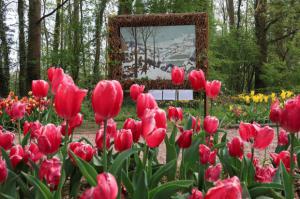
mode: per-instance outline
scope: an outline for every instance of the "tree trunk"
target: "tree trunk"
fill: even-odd
[[[26,95],[27,93],[25,92],[26,90],[27,69],[26,64],[26,52],[25,35],[24,26],[25,28],[24,11],[24,0],[18,0],[18,7],[19,27],[19,69],[20,67],[19,76],[19,95],[22,96]]]
[[[60,27],[61,15],[61,11],[59,8],[56,12],[55,21],[54,33],[53,40],[53,50],[51,54],[52,58],[52,65],[56,66],[57,65],[60,63],[58,54],[60,39]],[[59,6],[61,2],[61,0],[56,0],[56,6]]]
[[[41,17],[41,4],[40,0],[30,0],[29,3],[29,8],[28,17],[29,21],[28,36],[28,40],[27,61],[27,78],[26,91],[24,92],[28,92],[31,88],[31,84],[32,80],[40,79],[40,69],[41,47],[41,23],[37,23]]]
[[[240,27],[241,19],[241,8],[242,0],[238,0],[238,4],[237,15],[237,29],[241,28]]]
[[[9,69],[10,65],[9,56],[9,47],[6,34],[6,30],[7,28],[5,24],[5,12],[4,8],[5,8],[3,0],[0,0],[0,38],[1,42],[0,55],[0,63],[1,61],[0,70],[0,76],[1,80],[0,85],[0,96],[5,97],[8,95],[9,91],[9,82],[10,78]]]
[[[233,28],[235,23],[234,16],[234,4],[233,0],[226,0],[227,8],[227,10],[229,18],[229,24],[231,28]]]
[[[124,14],[132,14],[132,6],[133,0],[119,0],[119,9],[118,13],[119,15]]]
[[[72,75],[74,82],[76,82],[77,83],[79,79],[79,75],[80,57],[80,31],[79,14],[79,10],[80,4],[79,0],[74,0],[74,5],[73,3],[74,8],[73,13],[73,31],[74,35],[73,42],[73,48],[71,70]]]
[[[267,0],[255,0],[255,11],[254,15],[255,21],[255,29],[256,41],[257,45],[259,48],[259,55],[258,62],[255,68],[255,90],[260,89],[265,87],[263,79],[261,78],[262,68],[267,61],[268,50],[267,37],[266,23],[267,7]]]
[[[103,22],[103,16],[106,6],[107,0],[102,0],[100,4],[99,2],[96,7],[96,19],[95,26],[96,24],[95,37],[95,48],[96,50],[94,63],[93,70],[93,74],[94,78],[93,79],[95,83],[99,81],[100,77],[100,73],[99,69],[100,59],[101,41],[101,33]]]

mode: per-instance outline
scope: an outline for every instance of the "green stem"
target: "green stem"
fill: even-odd
[[[66,120],[66,127],[64,141],[64,152],[63,156],[64,158],[62,159],[65,159],[65,157],[67,153],[68,137],[69,139],[68,132],[68,128],[69,122],[70,121]]]
[[[213,115],[212,111],[213,109],[213,101],[214,100],[210,99],[210,115]]]
[[[267,157],[267,147],[264,151],[264,155],[263,166],[265,164]]]
[[[143,157],[143,162],[144,168],[146,168],[147,160],[149,149],[149,148],[146,144],[145,142],[145,145]]]
[[[103,147],[103,169],[105,173],[107,170],[107,157],[106,142],[106,137],[107,123],[107,119],[105,119],[104,122],[104,128],[103,141],[103,145],[102,143]]]
[[[183,175],[185,181],[186,178],[186,174],[184,162],[184,149],[182,149],[182,158],[181,165],[182,163]]]
[[[254,148],[255,147],[251,146],[251,162],[253,165],[254,154],[255,150],[254,152]],[[250,163],[250,165],[251,165],[251,164]]]
[[[293,180],[294,176],[294,157],[293,159],[294,153],[294,144],[295,134],[293,133],[289,134],[291,135],[291,141],[290,156],[290,173],[293,186],[294,184],[294,178]]]
[[[22,134],[21,125],[21,120],[18,120],[18,136],[19,144],[21,144],[21,132]]]

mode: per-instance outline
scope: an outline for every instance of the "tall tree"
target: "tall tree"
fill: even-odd
[[[234,11],[234,4],[233,0],[226,0],[226,5],[229,18],[229,24],[231,28],[233,28],[235,24]]]
[[[0,0],[0,38],[1,42],[0,51],[0,63],[1,61],[0,68],[0,80],[1,78],[0,87],[0,96],[4,97],[5,96],[9,93],[9,83],[10,77],[9,70],[10,66],[9,53],[9,46],[6,33],[7,28],[5,22],[5,9],[6,7],[3,0]]]
[[[28,35],[28,39],[27,60],[27,77],[26,92],[30,90],[31,88],[31,84],[32,80],[40,79],[40,72],[41,68],[40,64],[41,52],[41,25],[40,21],[41,15],[41,4],[40,0],[30,0],[29,3],[29,7],[28,18],[29,22]]]
[[[24,9],[24,0],[18,0],[18,10],[19,26],[18,25],[19,32],[19,69],[20,67],[19,76],[19,95],[22,96],[26,95],[26,82],[27,74],[26,55],[26,51],[25,36],[25,32],[24,28],[25,28]]]
[[[55,22],[54,31],[53,42],[52,59],[52,65],[58,65],[60,63],[59,60],[59,47],[60,39],[61,19],[61,9],[59,9],[56,11]],[[61,4],[61,0],[56,0],[56,5],[57,7]]]
[[[72,22],[73,36],[72,40],[73,44],[72,49],[72,53],[71,72],[72,76],[75,82],[78,82],[79,78],[80,59],[80,51],[81,45],[80,34],[81,34],[79,17],[80,13],[80,1],[78,0],[74,0],[73,5],[73,13]]]
[[[133,0],[119,0],[119,9],[118,14],[132,14],[132,6]]]

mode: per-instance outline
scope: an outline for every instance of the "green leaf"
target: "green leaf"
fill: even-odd
[[[48,187],[39,180],[33,176],[29,175],[31,174],[27,174],[23,172],[22,173],[28,181],[36,187],[42,195],[44,199],[51,199],[53,198],[51,193]]]
[[[255,198],[263,196],[267,196],[276,199],[283,199],[283,197],[275,191],[280,191],[280,193],[283,189],[283,187],[281,184],[273,183],[258,183],[256,184],[255,184],[250,187],[249,188],[249,192],[251,196],[251,198]]]
[[[96,178],[98,173],[97,172],[93,166],[92,166],[87,162],[78,157],[71,151],[69,151],[74,159],[75,159],[76,163],[80,170],[82,174],[90,185],[92,186],[96,186],[97,184]]]
[[[119,172],[122,167],[124,161],[130,157],[130,156],[138,151],[139,151],[139,149],[133,148],[131,149],[129,149],[119,154],[113,162],[113,164],[112,164],[110,169],[110,173],[116,176],[118,172]]]
[[[286,169],[283,163],[281,161],[280,163],[280,167],[282,180],[285,193],[285,198],[289,199],[293,199],[294,197],[294,193],[293,188],[294,184],[292,182],[291,176],[290,176],[286,170]]]
[[[29,196],[28,186],[26,185],[20,177],[20,176],[14,173],[13,171],[9,170],[8,169],[9,175],[13,176],[16,180],[20,188],[24,195]]]
[[[71,197],[76,198],[81,183],[80,179],[81,180],[82,175],[78,168],[76,169],[75,169],[73,174],[72,175],[70,181],[70,196],[73,196]]]
[[[143,198],[144,199],[148,199],[148,189],[147,176],[146,171],[143,170],[143,167],[139,167],[137,171],[137,177],[134,182],[134,190],[133,199],[139,199]]]
[[[14,199],[16,198],[3,193],[0,193],[1,199],[3,196],[3,199]]]
[[[27,144],[30,137],[30,133],[28,132],[22,140],[22,144],[21,142],[22,147],[23,147]]]
[[[6,151],[1,147],[1,153],[3,158],[5,159],[7,167],[9,170],[13,170],[13,168],[9,157]]]
[[[168,137],[166,135],[165,139],[166,149],[166,163],[168,163],[173,160],[176,159],[177,159],[177,154],[175,144],[171,144]],[[167,177],[169,181],[172,180],[174,180],[176,175],[176,166],[178,165],[174,165],[167,173]]]
[[[178,180],[180,181],[176,181],[168,182],[151,190],[149,193],[149,199],[156,199],[169,198],[177,192],[183,190],[185,190],[189,188],[193,185],[193,181],[191,180]]]
[[[150,188],[155,187],[153,186],[157,186],[157,185],[163,176],[166,175],[169,170],[173,168],[176,163],[177,165],[177,159],[175,159],[162,166],[154,173],[150,180]]]
[[[134,188],[132,182],[130,180],[128,175],[122,170],[122,181],[124,185],[126,188],[126,189],[130,196],[132,196],[134,192]]]

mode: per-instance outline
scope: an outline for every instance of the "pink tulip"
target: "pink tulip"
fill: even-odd
[[[30,144],[25,146],[24,151],[24,162],[26,163],[30,163],[30,161],[35,162],[39,161],[44,155],[41,153],[38,147],[35,143],[30,143]]]
[[[201,120],[198,118],[193,117],[195,116],[191,116],[192,122],[192,128],[194,131],[195,132],[199,132],[201,128]]]
[[[137,99],[136,110],[137,114],[140,119],[142,118],[146,109],[153,109],[158,108],[157,104],[154,98],[151,94],[147,93],[143,93],[139,95]]]
[[[210,148],[203,144],[200,144],[199,147],[199,151],[200,163],[202,164],[206,164],[208,163],[213,164],[215,163],[216,155],[216,151],[211,151]]]
[[[28,132],[30,133],[30,137],[33,138],[38,138],[39,134],[40,136],[42,125],[39,121],[31,122],[25,121],[23,125],[23,132],[25,136]]]
[[[146,110],[142,119],[142,126],[143,132],[142,134],[145,139],[149,133],[150,135],[154,130],[158,128],[162,128],[166,129],[167,125],[166,114],[164,110],[160,109],[156,108],[158,109],[146,109]]]
[[[280,131],[278,137],[278,145],[280,146],[284,146],[288,144],[289,143],[288,134],[284,129],[280,129]]]
[[[61,162],[58,158],[54,157],[52,159],[48,159],[43,161],[41,164],[39,171],[39,176],[40,180],[44,181],[47,183],[51,190],[55,190],[57,187],[59,183],[61,175]]]
[[[51,83],[52,93],[55,95],[58,89],[61,84],[74,84],[74,82],[72,78],[69,75],[65,74],[62,68],[55,68],[51,67],[53,68],[48,69],[48,78]]]
[[[4,150],[8,150],[12,147],[14,140],[15,136],[16,135],[8,131],[4,131],[0,129],[0,148],[1,146]]]
[[[117,136],[115,138],[115,147],[116,151],[121,152],[131,148],[133,142],[133,138],[132,133],[130,129],[121,129],[117,134]]]
[[[276,99],[272,104],[270,108],[270,112],[269,117],[271,121],[278,124],[280,122],[280,118],[282,111],[281,106],[280,108],[280,103],[278,99]]]
[[[219,126],[219,122],[218,118],[217,118],[213,116],[206,116],[204,120],[203,127],[206,132],[211,135],[217,132]]]
[[[139,124],[141,127],[141,122],[139,121],[135,121],[135,120],[131,118],[127,118],[124,123],[123,128],[124,129],[130,129],[132,133],[133,139],[133,140],[136,144],[138,142],[142,132],[141,133],[141,128],[139,128]]]
[[[193,70],[190,72],[188,77],[189,79],[190,84],[193,89],[194,90],[196,91],[205,90],[206,85],[206,81],[204,72],[200,69],[198,70]]]
[[[171,121],[177,122],[178,121],[182,121],[183,119],[183,112],[181,108],[180,107],[176,107],[170,106],[168,108],[168,119]]]
[[[209,98],[214,99],[216,99],[220,91],[221,87],[221,82],[217,80],[213,80],[212,82],[207,81],[206,84],[205,91],[206,89],[206,94]]]
[[[186,130],[182,132],[178,138],[176,142],[180,148],[189,148],[191,146],[192,140],[193,130]]]
[[[49,86],[48,82],[47,82],[43,80],[33,80],[32,83],[32,92],[34,96],[44,98],[42,97],[46,97],[48,93]]]
[[[274,136],[274,129],[268,126],[264,126],[266,127],[261,128],[258,130],[254,139],[254,143],[253,146],[254,148],[263,150],[271,144],[273,140]]]
[[[14,168],[23,160],[24,156],[24,151],[21,145],[16,145],[12,147],[10,151],[9,158],[10,156],[10,160],[12,164],[12,165]]]
[[[81,113],[77,113],[76,116],[70,119],[68,127],[68,135],[71,135],[73,133],[74,129],[81,126],[83,122],[83,115]],[[66,131],[66,121],[64,121],[61,125],[61,131],[62,135],[64,135],[65,137]]]
[[[280,123],[281,127],[288,131],[288,132],[295,133],[299,131],[300,131],[300,98],[299,96],[297,97],[286,101],[282,111],[280,115]]]
[[[255,180],[260,183],[271,183],[273,181],[273,177],[276,173],[276,169],[271,166],[272,165],[268,165],[262,166],[258,165],[256,166],[255,167]]]
[[[172,69],[171,73],[171,77],[173,85],[179,85],[183,84],[184,80],[184,76],[185,74],[184,69],[185,68],[181,67],[174,66]]]
[[[133,84],[132,86],[131,84],[130,91],[130,96],[134,102],[135,101],[136,101],[139,95],[144,92],[145,86],[143,85]]]
[[[280,162],[282,162],[287,170],[288,172],[290,169],[290,152],[288,151],[281,151],[279,154],[275,153],[270,153],[270,157],[271,157],[274,163],[277,167],[279,166]],[[296,157],[294,153],[294,162],[296,162]]]
[[[96,134],[95,142],[97,147],[99,150],[103,150],[103,141],[104,133],[103,129],[100,129]],[[111,136],[108,134],[110,133],[106,133],[106,149],[109,149],[110,147],[110,140]]]
[[[241,158],[243,155],[244,149],[244,145],[240,138],[239,137],[235,137],[230,141],[232,142],[228,142],[227,145],[229,153],[230,156],[235,157]]]
[[[69,151],[72,151],[75,155],[85,161],[90,162],[92,159],[95,152],[95,151],[91,145],[82,143],[83,142],[71,142],[69,145]],[[69,156],[72,162],[76,165],[76,162],[73,157],[69,152]]]
[[[11,119],[16,120],[20,120],[25,116],[26,110],[26,104],[23,103],[19,101],[15,102],[11,105],[12,106],[6,108],[6,111],[8,115],[9,115]]]
[[[203,196],[202,192],[195,188],[193,188],[192,191],[191,195],[187,198],[189,199],[203,199]]]
[[[222,169],[222,165],[219,163],[215,166],[212,165],[207,168],[205,172],[205,180],[210,181],[208,182],[213,182],[217,181],[220,177],[220,176]]]
[[[42,127],[41,131],[41,135],[37,139],[39,150],[46,155],[51,154],[53,154],[57,152],[59,148],[61,143],[62,137],[60,130],[60,127],[57,127],[53,124],[47,124],[46,126]]]

